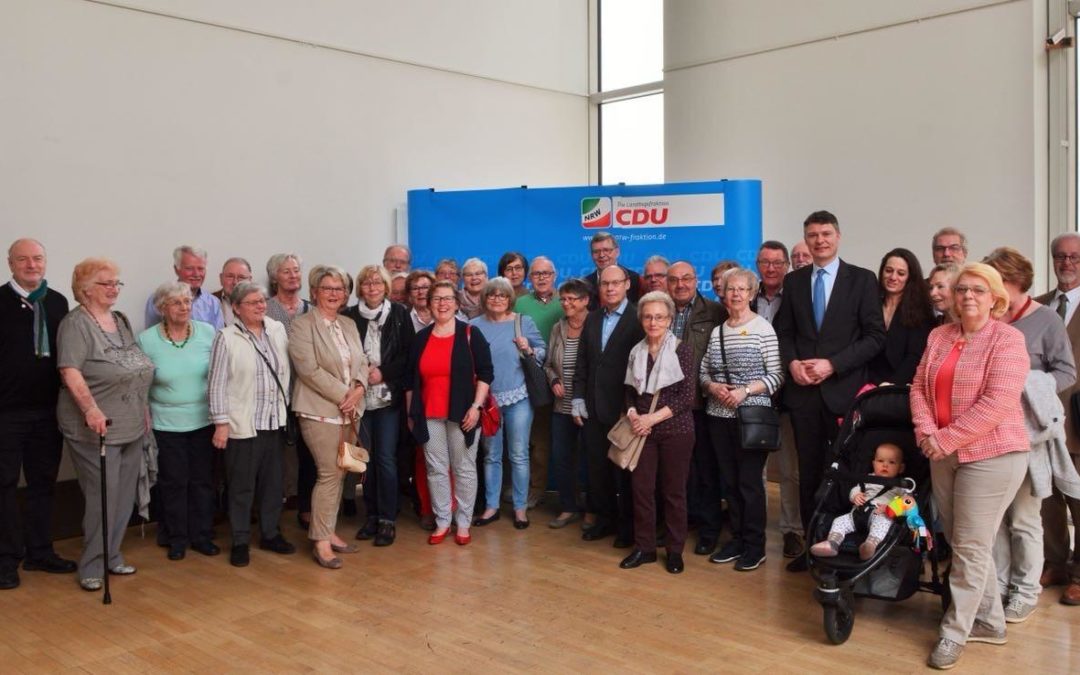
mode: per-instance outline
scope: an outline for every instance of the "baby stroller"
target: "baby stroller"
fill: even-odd
[[[818,558],[807,552],[809,569],[819,586],[813,594],[823,607],[825,633],[833,644],[841,644],[848,639],[854,624],[854,596],[893,601],[905,600],[920,589],[942,596],[943,609],[949,604],[947,580],[938,570],[940,548],[927,551],[936,537],[932,529],[936,516],[932,509],[929,464],[916,445],[909,403],[909,387],[901,385],[887,385],[866,391],[858,397],[844,419],[834,446],[834,458],[815,496],[817,505],[809,526],[808,543],[825,540],[834,517],[852,511],[848,492],[861,481],[908,488],[928,529],[924,540],[911,530],[903,516],[894,519],[888,533],[868,560],[860,560],[858,545],[866,536],[865,529],[859,528],[845,538],[836,557]],[[893,480],[869,476],[875,450],[880,443],[894,443],[904,451],[905,472]],[[931,579],[923,581],[924,556],[930,559]]]

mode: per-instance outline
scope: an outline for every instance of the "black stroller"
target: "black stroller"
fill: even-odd
[[[905,475],[891,480],[874,477],[872,481],[890,486],[908,487],[912,478],[916,487],[912,493],[929,531],[927,540],[939,540],[932,528],[937,516],[932,510],[929,465],[915,443],[907,386],[888,385],[869,390],[858,397],[844,419],[834,446],[833,460],[816,495],[817,507],[810,522],[808,544],[826,539],[833,517],[852,511],[848,493],[853,486],[867,479],[876,447],[882,443],[894,443],[904,450]],[[941,548],[915,551],[913,535],[904,518],[897,518],[871,558],[864,561],[859,558],[858,545],[867,533],[861,527],[845,538],[836,557],[819,558],[807,552],[809,568],[818,585],[814,593],[824,610],[824,629],[830,641],[839,645],[847,640],[854,625],[854,596],[893,601],[905,600],[921,589],[942,596],[942,608],[949,605],[947,575],[939,574]],[[924,556],[930,560],[930,579],[923,582]]]

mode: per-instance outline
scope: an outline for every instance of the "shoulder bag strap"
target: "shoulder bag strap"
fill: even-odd
[[[266,365],[274,380],[278,389],[282,396],[284,404],[288,407],[288,398],[274,367],[266,356],[258,347],[253,336],[245,331],[245,333],[252,345],[255,351]]]
[[[720,334],[721,348],[721,352],[725,377],[728,385],[733,385],[731,378],[726,355],[724,331],[724,322],[720,322],[722,323],[718,326]]]

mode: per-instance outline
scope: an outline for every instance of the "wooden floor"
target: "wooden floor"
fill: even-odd
[[[922,671],[940,619],[939,598],[921,593],[902,603],[859,600],[853,637],[841,647],[826,643],[809,575],[785,573],[777,535],[770,538],[767,563],[755,572],[741,573],[690,554],[683,575],[668,575],[661,563],[627,571],[616,567],[624,552],[611,548],[611,541],[584,543],[576,524],[558,532],[545,527],[549,515],[542,510],[533,513],[534,527],[519,533],[506,517],[488,528],[476,528],[473,545],[460,548],[450,540],[431,548],[413,517],[402,517],[395,545],[379,549],[366,545],[337,572],[317,568],[291,512],[286,514],[285,536],[302,545],[298,554],[284,557],[253,549],[249,568],[230,568],[225,554],[211,559],[191,552],[184,561],[170,562],[155,544],[153,528],[129,530],[124,547],[126,559],[140,569],[135,576],[113,579],[114,605],[103,607],[100,594],[80,591],[74,577],[22,572],[22,587],[0,593],[0,672],[79,672],[112,673],[181,671],[276,672],[757,672],[902,673]],[[1029,621],[1009,628],[1009,645],[969,645],[956,672],[1080,673],[1080,609],[1057,604],[1058,591],[1050,589]],[[58,544],[60,554],[76,558],[81,542],[70,540]],[[351,519],[341,521],[339,531],[351,535],[358,523]]]

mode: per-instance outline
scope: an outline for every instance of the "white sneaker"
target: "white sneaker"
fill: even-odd
[[[945,638],[941,638],[928,658],[927,665],[935,669],[944,670],[953,668],[957,663],[965,646]]]
[[[1005,629],[999,631],[995,630],[987,624],[981,621],[976,620],[968,637],[968,642],[973,642],[997,645],[1004,645],[1007,641],[1007,637]]]
[[[137,568],[131,565],[125,564],[120,564],[110,568],[110,573],[119,576],[136,574]]]
[[[100,578],[88,578],[80,580],[80,586],[84,591],[92,592],[101,590],[103,586],[103,580]]]
[[[1006,623],[1021,623],[1027,620],[1036,609],[1036,606],[1027,604],[1018,598],[1011,598],[1005,605],[1004,609],[1005,619]]]

